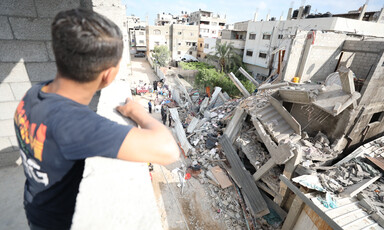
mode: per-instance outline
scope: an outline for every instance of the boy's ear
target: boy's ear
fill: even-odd
[[[119,65],[115,66],[117,67],[111,67],[105,70],[101,73],[102,77],[101,75],[100,89],[105,87],[109,85],[115,78],[117,74],[119,69]]]

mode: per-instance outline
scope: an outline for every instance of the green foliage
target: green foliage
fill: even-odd
[[[215,53],[211,55],[207,55],[207,59],[215,61],[219,64],[220,68],[219,71],[227,73],[232,72],[236,72],[239,67],[243,66],[242,59],[240,55],[236,53],[232,44],[233,43],[226,43],[228,42],[223,43],[217,42],[216,45],[215,50],[216,48]]]
[[[227,92],[230,96],[238,96],[242,94],[240,92],[235,85],[231,80],[225,73],[221,72],[219,72],[215,69],[201,69],[195,78],[195,83],[196,87],[202,89],[208,86],[212,89],[216,86],[221,87],[223,91]],[[244,86],[250,93],[254,92],[255,88],[255,87],[252,83],[247,80],[248,81],[241,81]]]
[[[203,62],[179,62],[179,65],[183,68],[181,69],[188,70],[194,70],[211,69],[215,67],[213,66]]]
[[[166,45],[162,45],[160,46],[155,46],[153,53],[153,56],[159,65],[164,67],[168,65],[170,58],[170,54],[171,54]]]

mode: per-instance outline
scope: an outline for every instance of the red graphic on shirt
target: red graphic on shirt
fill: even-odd
[[[46,138],[46,133],[47,127],[42,122],[36,130],[37,123],[30,123],[26,115],[24,107],[24,101],[21,101],[17,107],[14,120],[19,130],[21,138],[25,143],[25,144],[29,145],[33,152],[34,153],[34,157],[40,161],[42,161],[42,155],[44,146],[44,142]]]

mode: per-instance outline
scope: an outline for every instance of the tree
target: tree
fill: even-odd
[[[169,51],[167,46],[166,45],[163,45],[159,46],[155,46],[154,51],[153,50],[154,54],[153,55],[159,65],[164,67],[168,65],[170,57],[170,51]]]
[[[207,55],[207,59],[212,60],[218,62],[218,63],[220,67],[220,72],[226,72],[224,73],[235,72],[241,66],[243,66],[242,59],[242,57],[234,51],[234,47],[233,47],[232,43],[226,43],[228,42],[222,43],[218,42],[216,43],[215,52],[211,55]]]

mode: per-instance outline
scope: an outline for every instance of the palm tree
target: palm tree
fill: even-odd
[[[215,61],[219,64],[220,68],[220,72],[224,72],[226,73],[235,71],[241,66],[243,66],[242,61],[242,57],[234,51],[234,47],[233,47],[232,43],[228,43],[226,42],[224,43],[216,42],[215,52],[212,54],[207,55],[207,59]]]

